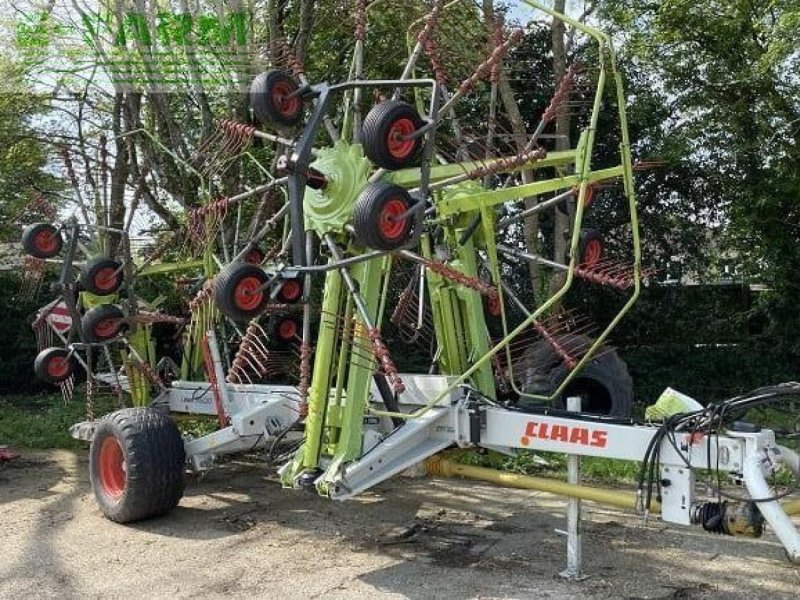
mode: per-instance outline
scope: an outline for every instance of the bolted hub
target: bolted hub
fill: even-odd
[[[306,229],[314,230],[320,236],[331,232],[336,233],[342,231],[344,225],[352,221],[355,202],[366,185],[372,167],[370,161],[365,158],[361,145],[339,141],[332,147],[319,150],[317,158],[311,165],[309,171],[315,173],[325,181],[324,187],[318,189],[313,180],[309,180],[304,199],[304,213]]]

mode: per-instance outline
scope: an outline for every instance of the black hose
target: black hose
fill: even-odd
[[[394,412],[399,413],[399,403],[397,399],[385,377],[382,373],[374,373],[373,377],[381,397],[382,401],[389,412]],[[405,423],[405,420],[399,417],[392,417],[391,420],[396,429]]]

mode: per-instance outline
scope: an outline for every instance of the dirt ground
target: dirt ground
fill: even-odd
[[[642,523],[634,517],[585,504],[584,546],[586,579],[576,584],[557,577],[565,562],[565,539],[555,530],[564,528],[565,501],[546,494],[496,488],[475,482],[397,478],[355,501],[336,503],[308,493],[282,490],[262,466],[244,462],[228,464],[190,483],[181,505],[168,516],[126,527],[104,520],[94,502],[87,478],[87,455],[83,452],[23,452],[23,457],[0,468],[0,598],[54,597],[175,598],[205,597],[324,598],[792,598],[800,597],[800,569],[785,562],[782,549],[771,535],[755,541],[718,537],[693,529]]]

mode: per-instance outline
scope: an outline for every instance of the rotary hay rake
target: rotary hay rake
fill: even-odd
[[[631,382],[624,365],[605,340],[639,295],[642,271],[623,89],[610,40],[602,33],[530,1],[524,4],[572,26],[594,47],[598,65],[570,67],[536,120],[523,115],[506,74],[519,72],[514,53],[531,31],[506,26],[500,16],[465,2],[435,2],[429,10],[410,15],[409,57],[395,79],[372,79],[368,37],[380,40],[380,24],[369,19],[381,2],[355,2],[355,32],[349,76],[339,83],[313,83],[286,43],[274,42],[273,69],[255,78],[250,90],[251,108],[260,126],[226,121],[201,147],[191,168],[208,180],[223,171],[256,140],[276,144],[277,156],[268,183],[240,199],[279,190],[287,200],[269,219],[252,223],[247,241],[219,260],[208,250],[233,199],[208,203],[187,219],[193,245],[206,248],[206,280],[193,301],[189,331],[209,381],[188,381],[189,367],[146,408],[126,409],[74,428],[75,435],[91,441],[90,473],[97,500],[106,516],[121,523],[165,513],[179,502],[186,459],[194,469],[209,468],[220,455],[267,446],[303,431],[280,473],[284,487],[312,489],[332,499],[345,500],[424,460],[433,473],[502,480],[487,470],[459,466],[438,453],[451,447],[483,448],[513,455],[524,449],[644,461],[636,497],[575,485],[558,486],[519,478],[512,483],[630,507],[645,515],[659,509],[664,520],[734,535],[760,536],[766,519],[793,560],[800,558],[800,537],[787,515],[797,504],[782,506],[765,478],[785,464],[798,476],[800,457],[775,442],[774,433],[732,421],[743,409],[798,393],[797,384],[770,387],[720,404],[670,417],[660,425],[635,424],[630,418]],[[620,181],[628,259],[605,251],[599,232],[583,226],[596,188]],[[561,306],[576,281],[612,289],[620,296],[620,310],[602,327]],[[620,145],[616,165],[594,168],[600,108],[615,107]],[[697,498],[694,478],[697,467],[729,473],[745,490],[738,496],[717,488],[712,499]],[[561,230],[524,240],[524,222],[560,211],[568,217],[567,259],[556,250]],[[202,438],[182,440],[168,412],[216,415],[221,429]],[[432,349],[428,374],[401,373],[396,363],[402,340]],[[554,120],[568,111],[581,124],[577,144],[565,147],[564,131],[549,135]],[[281,221],[285,227],[275,247],[255,265],[242,260]],[[531,262],[533,273],[552,273],[547,295],[514,275]],[[288,364],[296,366],[297,385],[276,385],[274,375]],[[218,335],[232,323],[239,340],[234,348]],[[582,397],[584,412],[565,411],[566,397]],[[290,342],[291,350],[275,350],[275,341]],[[387,342],[390,321],[398,334]],[[255,214],[264,217],[266,197]]]

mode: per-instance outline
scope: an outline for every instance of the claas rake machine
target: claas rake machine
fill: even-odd
[[[421,462],[433,472],[493,478],[455,463],[442,452],[452,448],[484,449],[512,455],[528,449],[642,462],[636,495],[565,484],[556,492],[632,507],[642,514],[659,511],[663,520],[726,534],[759,536],[768,522],[793,560],[800,560],[800,536],[787,515],[797,507],[781,504],[767,477],[784,466],[799,475],[800,457],[776,442],[774,433],[736,420],[750,407],[776,402],[798,392],[797,384],[775,386],[703,408],[676,412],[653,425],[631,419],[631,377],[606,339],[636,300],[642,284],[639,235],[622,79],[607,35],[529,0],[519,8],[563,21],[582,36],[597,64],[570,66],[536,119],[523,112],[508,83],[510,64],[529,31],[505,25],[501,15],[458,0],[432,3],[409,27],[408,59],[395,79],[370,77],[369,37],[381,35],[369,23],[382,2],[355,2],[354,49],[349,76],[339,83],[311,82],[298,58],[277,41],[272,69],[254,78],[248,95],[256,124],[226,122],[204,148],[208,155],[255,140],[275,144],[277,155],[268,186],[281,191],[286,201],[272,219],[286,219],[280,252],[254,265],[238,255],[208,280],[203,297],[209,310],[223,314],[241,335],[237,348],[222,351],[215,319],[198,320],[208,381],[177,380],[164,387],[147,408],[123,409],[91,424],[83,435],[92,441],[90,473],[104,515],[121,523],[167,512],[180,501],[186,462],[195,469],[209,468],[220,455],[272,445],[292,435],[299,441],[278,471],[285,488],[313,490],[335,500],[346,500]],[[595,325],[563,306],[575,287],[612,289],[619,309],[605,324]],[[595,208],[594,191],[614,185],[620,243],[606,247],[600,234],[583,223]],[[275,336],[296,346],[297,385],[276,384],[270,370]],[[182,439],[170,413],[216,414],[220,430],[197,439]],[[616,156],[597,167],[599,124],[602,111],[615,117]],[[729,474],[738,486],[731,491],[715,484],[711,497],[698,497],[695,486],[698,468]],[[430,350],[430,366],[425,373],[402,373],[397,363],[415,348]],[[576,142],[553,124],[566,110],[580,126]],[[568,226],[531,237],[524,236],[531,219]],[[582,411],[567,410],[566,398],[580,398]]]

